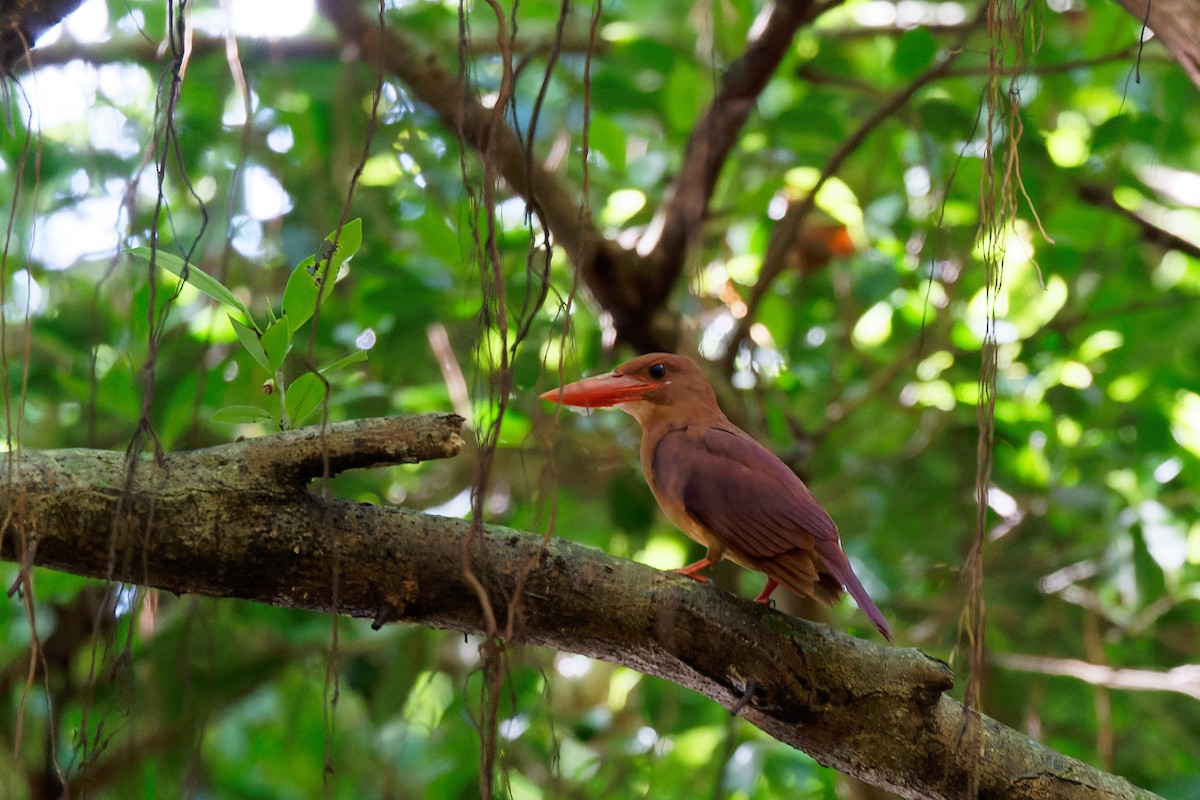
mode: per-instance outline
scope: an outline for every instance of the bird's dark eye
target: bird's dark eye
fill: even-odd
[[[649,375],[654,379],[658,380],[663,378],[667,372],[664,364],[656,363],[649,368]]]

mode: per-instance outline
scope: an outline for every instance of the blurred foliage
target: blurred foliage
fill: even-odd
[[[1020,179],[997,306],[1000,347],[985,583],[990,653],[1073,660],[1163,673],[1200,653],[1200,259],[1164,245],[1129,213],[1200,244],[1200,104],[1182,72],[1151,45],[1135,67],[1139,25],[1111,3],[1031,5],[1037,47],[1005,90],[1018,102]],[[91,1],[48,53],[75,53],[8,84],[0,196],[15,198],[2,279],[9,446],[126,448],[140,418],[155,330],[148,416],[164,448],[191,448],[263,431],[211,420],[225,406],[263,406],[268,373],[239,342],[222,306],[122,252],[146,246],[157,213],[163,252],[191,257],[261,320],[281,301],[291,272],[337,224],[366,139],[375,77],[314,18],[292,37],[237,39],[251,96],[243,100],[224,53],[225,14],[213,4],[192,10],[200,47],[189,64],[174,120],[180,160],[164,173],[165,210],[155,209],[157,175],[145,156],[171,72],[144,44],[164,35],[162,3]],[[979,355],[987,309],[977,245],[988,38],[976,31],[954,67],[871,133],[819,198],[823,224],[853,241],[808,235],[803,263],[773,284],[734,371],[731,413],[799,470],[839,524],[859,572],[905,644],[965,666],[956,644],[963,599],[958,570],[973,534]],[[36,799],[61,776],[88,797],[477,797],[478,642],[434,631],[338,620],[227,601],[177,598],[35,570],[31,621],[17,593],[0,606],[0,795]],[[376,126],[347,218],[362,218],[362,245],[280,367],[285,382],[364,347],[371,357],[329,376],[330,419],[457,409],[481,427],[496,411],[488,386],[496,331],[482,328],[474,206],[464,186],[478,163],[404,86],[385,80]],[[501,793],[508,798],[833,798],[840,778],[678,686],[575,656],[518,647],[501,697]],[[803,30],[759,101],[719,182],[705,239],[675,297],[689,339],[716,359],[757,274],[781,204],[802,194],[834,150],[881,101],[940,59],[974,6],[850,1]],[[588,201],[607,235],[636,238],[659,208],[696,117],[745,43],[761,3],[605,3],[587,74],[589,6],[572,7],[531,144],[564,183],[581,193],[584,104],[590,90]],[[609,325],[556,253],[548,296],[515,360],[515,392],[504,420],[487,506],[492,521],[543,531],[554,503],[557,534],[668,569],[697,554],[663,518],[634,468],[637,428],[621,414],[551,417],[535,396],[564,378],[603,371],[625,356],[605,349]],[[1200,706],[1194,695],[1105,689],[1070,676],[1018,671],[994,662],[984,677],[984,711],[1050,745],[1174,798],[1200,797]],[[463,515],[475,469],[466,455],[454,461],[343,475],[330,488],[345,497]],[[520,71],[511,116],[527,127],[542,83],[560,3],[522,0],[517,11]],[[511,309],[538,292],[536,241],[520,200],[502,201],[496,234]],[[455,5],[419,0],[388,6],[387,21],[430,45],[454,71],[459,27]],[[469,13],[469,74],[485,97],[502,78],[488,10]],[[852,603],[829,612],[837,627],[871,635]],[[734,591],[757,591],[759,578],[730,569],[720,579]],[[49,672],[28,676],[33,625]],[[902,23],[917,8],[939,27]],[[438,365],[452,353],[464,378]],[[573,295],[566,337],[562,304]],[[0,564],[5,587],[17,570]]]

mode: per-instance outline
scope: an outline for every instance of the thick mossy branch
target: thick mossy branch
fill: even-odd
[[[981,798],[1149,798],[1153,795],[1056,753],[989,719],[981,718],[962,736],[962,705],[944,694],[954,683],[948,666],[915,650],[875,645],[725,594],[719,590],[560,539],[388,507],[324,497],[308,488],[310,478],[351,468],[451,456],[461,447],[461,419],[450,414],[336,424],[136,462],[131,480],[125,455],[92,449],[10,453],[5,464],[0,558],[183,593],[230,597],[385,621],[394,620],[487,635],[488,619],[513,621],[513,639],[609,660],[696,690],[739,713],[769,734],[847,773],[913,798],[961,798],[974,780]],[[482,589],[492,613],[486,614],[464,564]]]

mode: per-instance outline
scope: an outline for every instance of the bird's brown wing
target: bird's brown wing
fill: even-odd
[[[816,555],[818,560],[813,566],[831,574],[853,597],[872,622],[890,639],[885,619],[858,580],[841,548],[837,526],[803,483],[786,465],[760,444],[742,432],[720,427],[691,428],[674,430],[661,437],[653,459],[654,478],[661,491],[681,500],[685,510],[692,518],[725,541],[730,549],[776,580],[801,593],[813,594],[812,588],[820,579],[806,562]]]
[[[740,553],[757,558],[770,558],[796,548],[812,550],[818,541],[838,542],[837,526],[796,475],[764,447],[742,433],[715,427],[675,430],[662,437],[655,452],[653,465],[655,482],[665,493],[681,499],[689,515],[718,535]]]

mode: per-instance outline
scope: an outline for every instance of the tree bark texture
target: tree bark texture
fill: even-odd
[[[702,692],[781,741],[805,751],[822,763],[910,798],[963,798],[976,785],[979,798],[1150,798],[1156,796],[1057,753],[986,717],[972,717],[964,733],[962,705],[944,693],[954,684],[947,665],[916,650],[876,645],[729,595],[687,578],[612,557],[558,538],[333,498],[309,487],[310,479],[352,468],[453,456],[461,446],[461,419],[451,414],[336,424],[132,462],[122,453],[78,449],[10,453],[5,460],[0,558],[94,577],[142,584],[174,592],[240,598],[283,606],[495,636],[497,620],[513,620],[513,640],[606,659]]]
[[[1118,0],[1119,4],[1134,17],[1145,24],[1163,44],[1183,69],[1194,84],[1200,89],[1200,6],[1191,0]]]
[[[81,5],[82,0],[4,0],[0,5],[0,76],[9,74],[14,64],[33,47],[38,37],[58,23]]]

